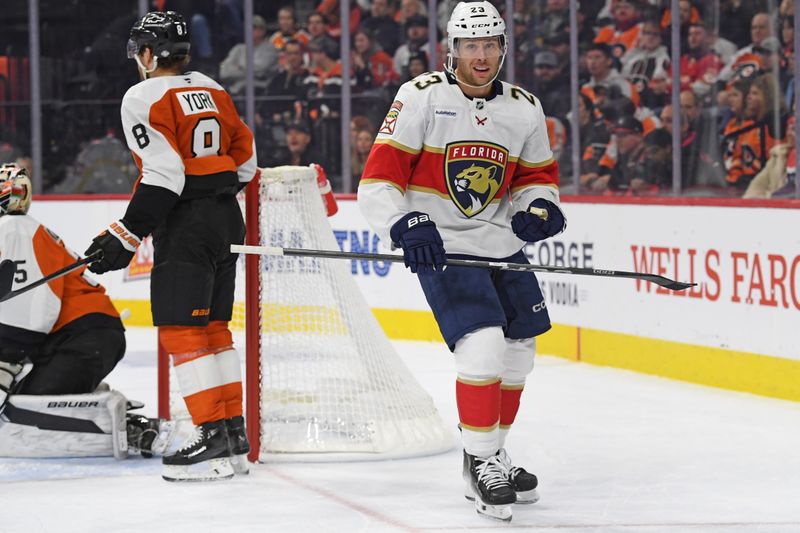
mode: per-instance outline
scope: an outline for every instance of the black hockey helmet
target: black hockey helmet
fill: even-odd
[[[187,25],[183,17],[179,13],[172,11],[162,12],[156,11],[148,13],[134,24],[131,29],[127,49],[127,58],[132,59],[145,47],[150,47],[155,58],[174,58],[178,59],[188,56],[190,48],[190,39]]]

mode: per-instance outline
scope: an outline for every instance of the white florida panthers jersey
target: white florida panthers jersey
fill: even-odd
[[[533,200],[542,198],[559,205],[558,166],[550,149],[545,116],[538,98],[521,88],[502,82],[495,82],[493,96],[483,100],[465,96],[453,78],[442,72],[428,72],[406,83],[401,87],[383,123],[368,159],[358,189],[358,201],[361,212],[385,243],[389,243],[389,232],[394,223],[410,211],[426,212],[437,225],[447,253],[497,258],[509,257],[525,245],[511,230],[510,221],[515,212],[526,209]]]

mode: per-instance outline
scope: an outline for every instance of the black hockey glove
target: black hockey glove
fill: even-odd
[[[403,249],[405,266],[413,273],[430,269],[439,271],[443,270],[446,263],[445,251],[443,246],[443,242],[435,224],[427,214],[415,211],[407,214],[397,221],[390,230],[390,235],[393,243]]]
[[[511,221],[512,229],[518,238],[524,241],[531,242],[536,242],[547,238],[557,234],[563,230],[565,226],[565,219],[560,209],[553,203],[544,199],[536,199],[531,203],[529,207],[544,209],[547,211],[547,218],[543,219],[527,210],[518,212],[514,214]]]
[[[136,250],[141,243],[141,239],[128,229],[124,219],[113,223],[93,240],[91,246],[83,253],[87,256],[98,250],[102,250],[102,256],[88,266],[88,270],[96,274],[102,274],[109,271],[122,269],[128,266],[133,257]]]

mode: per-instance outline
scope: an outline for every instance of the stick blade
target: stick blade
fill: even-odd
[[[695,283],[688,283],[672,280],[663,276],[649,274],[651,275],[642,276],[642,279],[652,282],[662,287],[675,291],[685,290],[686,289],[698,285]]]
[[[16,264],[10,260],[5,260],[0,263],[0,299],[12,291],[13,278],[16,272]]]
[[[697,283],[688,283],[675,281],[671,281],[670,283],[662,285],[666,288],[676,291],[684,290],[697,285]]]

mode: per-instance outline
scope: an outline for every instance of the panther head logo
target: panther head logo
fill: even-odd
[[[494,178],[497,172],[497,165],[492,165],[485,167],[475,164],[473,164],[460,172],[456,177],[454,183],[457,191],[462,193],[466,192],[468,194],[472,204],[465,211],[469,214],[476,212],[483,207],[482,199],[493,198],[500,187],[501,183]]]

